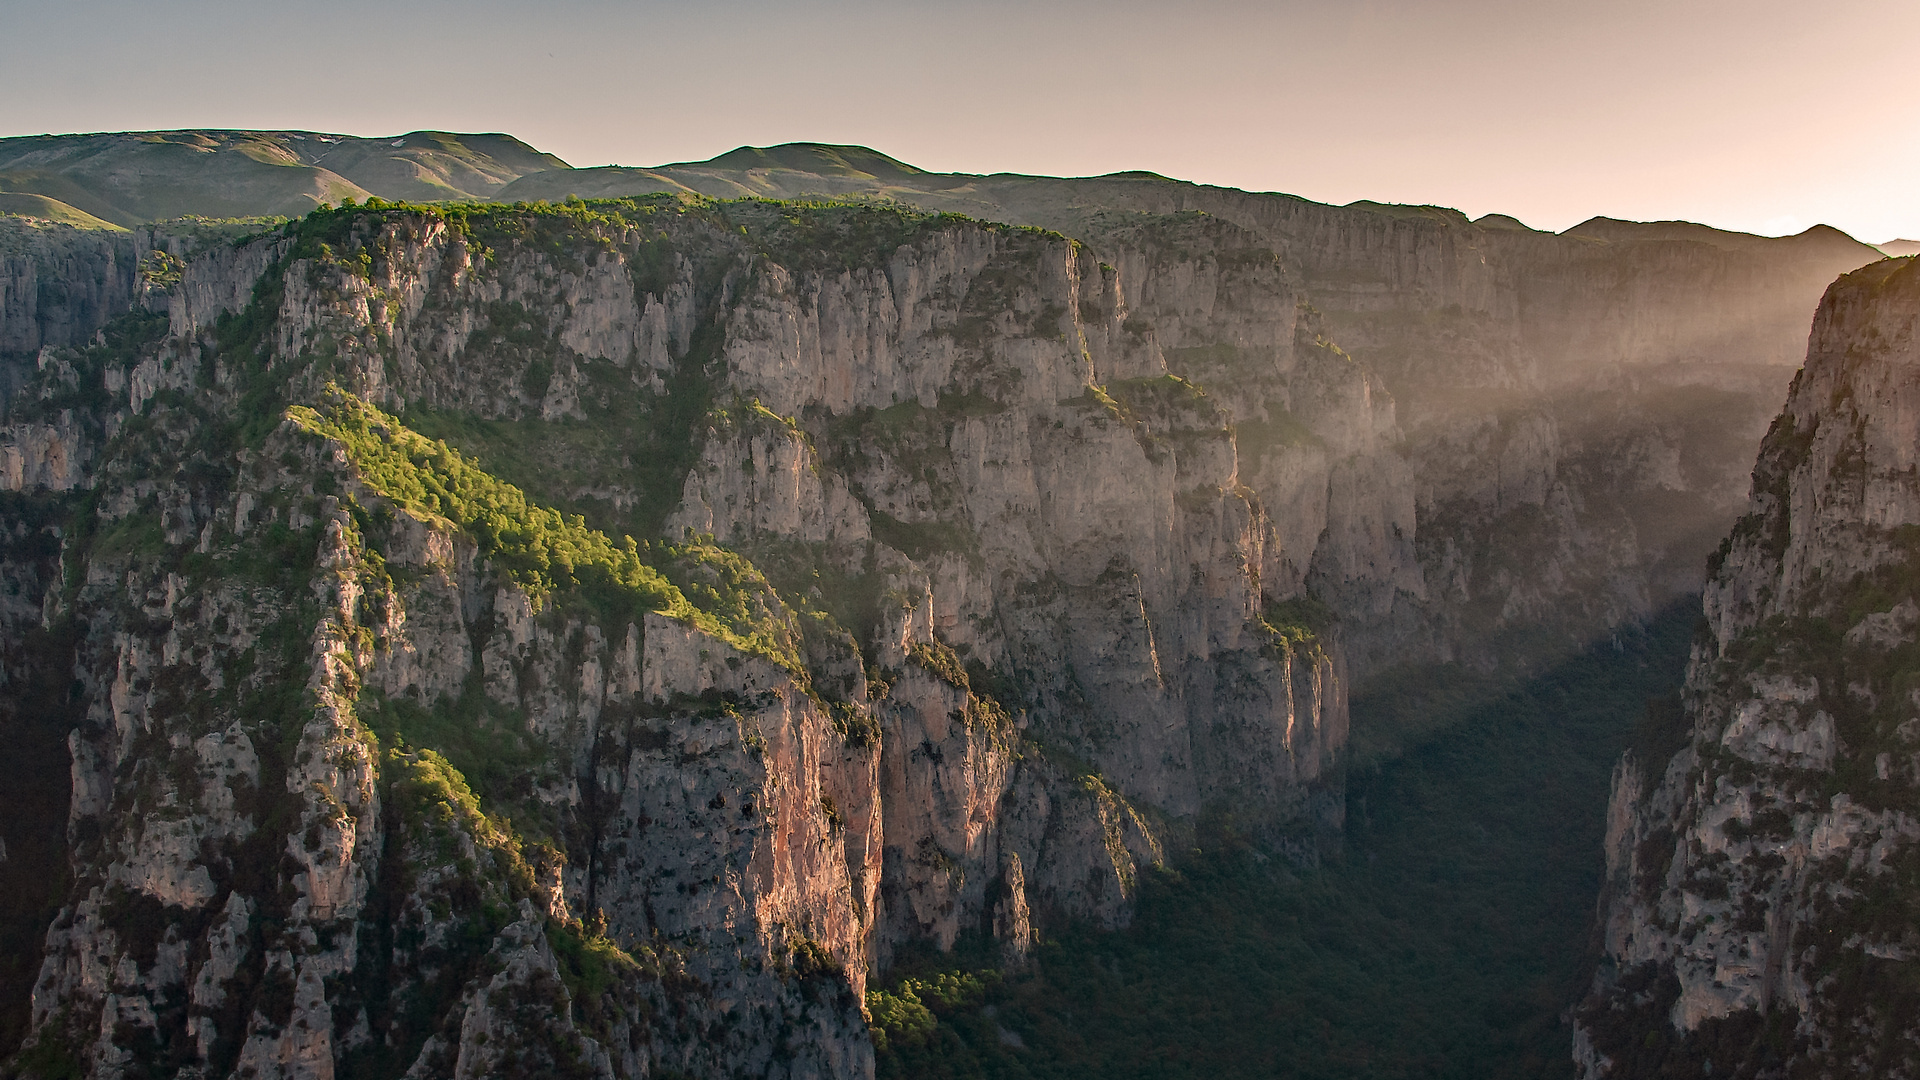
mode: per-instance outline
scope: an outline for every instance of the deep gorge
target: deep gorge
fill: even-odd
[[[1753,457],[1789,388],[1826,283],[1879,255],[1830,229],[1779,240],[1600,219],[1558,236],[1432,207],[1328,206],[1151,178],[941,177],[853,148],[790,147],[661,171],[534,168],[475,202],[419,204],[392,192],[282,220],[141,220],[118,232],[5,219],[0,660],[9,743],[0,1046],[18,1075],[578,1076],[1573,1075],[1574,1008],[1621,949],[1592,924],[1595,897],[1618,892],[1619,753],[1660,761],[1684,745],[1700,699],[1679,697],[1711,555],[1760,490]]]

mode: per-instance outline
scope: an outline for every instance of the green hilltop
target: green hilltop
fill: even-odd
[[[302,215],[320,204],[372,197],[411,201],[486,200],[517,178],[532,172],[569,168],[565,162],[504,134],[455,134],[425,130],[381,139],[296,131],[181,130],[177,131],[34,136],[0,139],[0,192],[43,199],[29,205],[17,198],[1,205],[3,212],[85,224],[84,217],[120,226],[191,216],[219,218]]]
[[[396,202],[559,202],[569,198],[614,199],[666,193],[726,198],[887,200],[925,210],[1059,230],[1088,225],[1089,207],[1108,217],[1190,208],[1218,213],[1218,198],[1244,195],[1137,170],[1084,178],[930,172],[865,146],[811,142],[738,147],[710,159],[645,166],[613,165],[579,168],[507,134],[419,131],[378,139],[310,131],[192,130],[0,137],[0,216],[38,218],[85,228],[124,227],[188,217],[219,219],[297,217],[321,205],[375,197]],[[1730,251],[1873,257],[1907,252],[1870,248],[1825,225],[1792,238],[1759,237],[1683,222],[1639,223],[1597,217],[1567,231],[1568,236],[1611,243],[1690,242]],[[1339,209],[1435,227],[1528,232],[1525,226],[1501,214],[1472,222],[1452,208],[1387,204],[1361,200]],[[1253,196],[1302,202],[1292,196]]]

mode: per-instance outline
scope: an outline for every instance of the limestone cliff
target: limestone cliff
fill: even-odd
[[[1242,471],[1285,531],[1291,568],[1342,615],[1349,660],[1361,676],[1408,662],[1459,661],[1482,667],[1544,662],[1699,589],[1702,560],[1742,509],[1752,452],[1792,375],[1819,295],[1834,277],[1882,256],[1829,227],[1775,240],[1680,223],[1630,223],[1598,218],[1556,236],[1494,214],[1474,222],[1448,208],[1360,203],[1332,207],[1291,196],[1207,187],[1140,172],[1081,179],[927,173],[863,148],[792,144],[655,169],[600,168],[528,174],[501,191],[503,199],[690,189],[712,195],[876,194],[926,208],[1054,229],[1084,241],[1121,272],[1136,327],[1153,326],[1171,369],[1186,375],[1233,363],[1233,379],[1194,375],[1215,394],[1234,392],[1237,420],[1272,419],[1254,374],[1295,330],[1291,309],[1302,301],[1320,312],[1310,337],[1330,337],[1368,373],[1371,398],[1393,395],[1383,439],[1332,439],[1325,461],[1250,465]],[[1289,403],[1278,432],[1329,437]],[[1287,302],[1250,271],[1263,264],[1287,279]]]
[[[1141,874],[1213,816],[1305,861],[1341,822],[1347,672],[1443,659],[1487,665],[1552,655],[1695,585],[1699,558],[1724,530],[1786,366],[1778,346],[1858,244],[1822,235],[1782,242],[1602,222],[1559,237],[1426,208],[1333,207],[1139,177],[912,179],[886,193],[990,219],[914,213],[894,204],[789,204],[663,196],[609,203],[329,210],[249,239],[185,224],[101,237],[46,229],[11,254],[0,319],[8,391],[0,445],[8,529],[0,555],[0,716],[21,741],[7,781],[37,794],[4,832],[7,938],[21,959],[0,971],[0,1033],[27,1073],[491,1073],[859,1075],[870,1067],[859,993],[901,950],[991,935],[1011,959],[1064,919],[1124,925]]]
[[[1601,907],[1606,964],[1579,1017],[1574,1050],[1585,1076],[1909,1076],[1920,1073],[1920,1004],[1913,975],[1920,853],[1920,699],[1913,694],[1920,493],[1914,477],[1920,403],[1920,265],[1889,259],[1843,277],[1830,288],[1816,317],[1806,362],[1760,450],[1749,507],[1715,557],[1686,688],[1684,745],[1672,758],[1629,755],[1616,772],[1608,832],[1608,890]]]
[[[137,286],[138,253],[129,235],[0,217],[0,353],[29,355],[45,345],[68,346],[85,342],[108,321],[131,307]]]
[[[1304,859],[1339,818],[1345,694],[1339,646],[1301,590],[1304,560],[1241,473],[1241,417],[1282,428],[1259,452],[1260,469],[1294,476],[1392,436],[1390,403],[1306,321],[1269,258],[1233,278],[1282,330],[1258,341],[1264,374],[1219,396],[1171,372],[1154,330],[1129,317],[1126,262],[1102,264],[1063,235],[883,209],[655,200],[591,207],[325,211],[247,242],[194,249],[91,342],[41,343],[5,418],[4,678],[58,708],[3,714],[36,761],[61,759],[60,806],[7,822],[8,874],[33,882],[34,965],[1,1005],[22,1008],[22,1075],[663,1075],[859,1076],[872,1071],[861,993],[901,946],[991,934],[1015,957],[1049,921],[1125,924],[1139,876],[1205,814],[1219,814]],[[1284,438],[1287,407],[1328,420],[1312,441]]]
[[[865,148],[791,144],[658,168],[572,169],[503,137],[417,133],[395,141],[281,132],[175,132],[157,136],[3,140],[0,149],[90,192],[109,161],[172,176],[196,161],[197,189],[233,212],[267,213],[339,196],[442,197],[458,192],[506,200],[692,191],[722,198],[867,195],[988,220],[1053,229],[1090,245],[1088,263],[1112,266],[1125,304],[1107,325],[1084,321],[1091,340],[1107,342],[1098,382],[1164,370],[1190,377],[1216,396],[1244,435],[1242,481],[1258,493],[1285,542],[1281,568],[1341,614],[1349,660],[1359,675],[1412,662],[1458,661],[1479,667],[1543,664],[1699,588],[1702,560],[1742,508],[1751,455],[1796,364],[1813,306],[1832,277],[1881,257],[1877,251],[1826,227],[1775,240],[1678,223],[1589,222],[1556,236],[1494,214],[1473,222],[1447,208],[1358,203],[1333,207],[1290,196],[1206,187],[1139,172],[1084,179],[928,173]],[[1336,341],[1366,378],[1337,377],[1321,394],[1309,384],[1338,370],[1292,371],[1295,336]],[[1289,443],[1280,461],[1258,460],[1266,440]],[[143,187],[123,210],[154,216]],[[1310,326],[1294,315],[1302,301],[1320,313]],[[571,341],[588,356],[611,345]]]

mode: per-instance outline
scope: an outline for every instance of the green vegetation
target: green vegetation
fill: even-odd
[[[690,623],[747,653],[764,656],[796,673],[803,670],[798,653],[798,633],[770,585],[743,557],[711,544],[643,545],[628,535],[618,545],[581,519],[529,502],[523,492],[474,466],[461,453],[413,432],[395,418],[332,386],[319,408],[293,406],[286,416],[310,435],[335,441],[344,449],[360,481],[377,494],[430,523],[462,531],[474,539],[482,555],[528,592],[537,606],[558,593],[582,602],[611,626],[652,611]]]
[[[1640,633],[1627,633],[1515,686],[1462,676],[1451,689],[1451,727],[1430,732],[1403,757],[1356,770],[1349,782],[1346,842],[1319,868],[1302,869],[1256,853],[1224,824],[1204,824],[1199,847],[1172,870],[1147,873],[1134,926],[1116,934],[1075,928],[1042,945],[1030,972],[1000,976],[991,950],[980,940],[947,956],[911,958],[868,998],[879,1034],[881,1077],[1382,1077],[1538,1078],[1572,1075],[1562,1013],[1587,986],[1583,957],[1601,871],[1601,840],[1610,766],[1634,734],[1649,699],[1678,685],[1697,608],[1678,603]],[[1364,729],[1380,711],[1420,709],[1424,688],[1410,682],[1354,705],[1354,725]]]
[[[380,764],[381,779],[388,784],[386,797],[394,802],[395,812],[412,827],[411,841],[416,844],[431,842],[428,854],[450,862],[464,857],[460,836],[470,837],[480,849],[491,854],[497,865],[491,869],[499,877],[490,884],[512,899],[528,895],[533,891],[533,875],[522,855],[521,839],[509,827],[487,815],[463,774],[442,755],[429,749],[398,747],[388,750]]]
[[[1304,594],[1284,601],[1268,601],[1262,607],[1261,624],[1276,642],[1290,652],[1298,650],[1317,653],[1321,650],[1319,639],[1331,629],[1337,620],[1337,615],[1329,606],[1311,595]]]
[[[462,776],[462,783],[482,802],[497,809],[509,805],[517,806],[531,796],[537,769],[546,762],[548,748],[527,738],[523,717],[487,699],[477,672],[458,698],[443,698],[430,708],[408,698],[389,699],[372,692],[362,696],[357,713],[385,745],[399,747],[430,747]]]
[[[336,989],[341,998],[365,1009],[377,1038],[355,1049],[346,1060],[348,1075],[398,1077],[414,1060],[466,984],[484,971],[495,935],[515,918],[514,901],[532,893],[533,879],[517,836],[486,814],[459,770],[435,751],[392,746],[376,753],[382,792],[382,828],[385,851],[362,918],[360,964]],[[396,950],[421,950],[425,975],[396,997],[393,965]],[[423,894],[436,921],[447,925],[428,946],[418,913],[402,906],[409,894]]]
[[[1159,376],[1110,381],[1103,392],[1119,403],[1130,417],[1146,412],[1175,413],[1182,411],[1198,411],[1210,416],[1213,411],[1202,387],[1180,376],[1171,374]]]
[[[652,397],[637,391],[628,373],[608,360],[581,361],[580,405],[586,419],[487,419],[452,410],[410,408],[401,419],[411,428],[460,449],[477,464],[550,505],[578,514],[602,532],[657,536],[680,499],[686,474],[698,461],[698,443],[710,413],[711,392],[700,359],[691,355],[670,378],[667,394]],[[604,492],[623,492],[625,500],[605,498]],[[550,373],[551,363],[535,360],[529,367],[545,366]]]
[[[874,202],[744,199],[719,204],[718,211],[749,237],[757,249],[787,269],[796,271],[873,269],[884,267],[898,249],[955,226],[970,225],[997,231],[1038,231],[978,222],[959,214],[943,213],[931,214],[900,205]]]
[[[898,979],[890,990],[869,990],[867,997],[876,1051],[881,1059],[897,1068],[902,1061],[953,1048],[951,1033],[943,1032],[938,1017],[963,1022],[984,1003],[988,992],[1001,984],[999,972],[991,971],[937,971],[925,978],[907,977]],[[960,1043],[960,1052],[965,1054],[965,1043]]]
[[[369,221],[392,213],[439,220],[484,250],[509,245],[546,254],[577,268],[584,249],[610,249],[614,237],[635,226],[658,228],[666,215],[692,218],[740,240],[746,250],[766,255],[791,271],[883,268],[898,249],[959,226],[1071,241],[1047,230],[982,221],[951,213],[932,213],[897,204],[867,200],[778,200],[756,197],[717,201],[689,193],[657,193],[610,199],[492,203],[409,203],[370,198],[364,203],[320,207],[290,226],[303,239],[340,246]],[[295,257],[310,257],[318,249],[311,247],[295,251]]]
[[[0,191],[35,194],[67,203],[94,217],[127,226],[196,214],[219,218],[247,215],[299,215],[321,203],[369,196],[439,200],[484,197],[527,173],[568,168],[564,162],[507,136],[412,132],[398,140],[283,132],[204,130],[124,134],[48,135],[0,139]]]
[[[702,539],[680,546],[656,544],[649,549],[659,558],[659,568],[690,602],[691,615],[681,617],[744,652],[764,656],[785,668],[805,683],[807,676],[802,659],[801,630],[798,621],[766,577],[745,556]]]
[[[658,572],[643,562],[634,541],[618,549],[602,534],[586,528],[582,519],[530,504],[521,491],[472,466],[460,453],[410,431],[396,419],[335,387],[330,387],[321,410],[296,404],[287,411],[288,418],[307,432],[342,444],[361,481],[380,495],[429,522],[459,529],[474,537],[482,553],[529,592],[537,605],[558,588],[581,586],[630,595],[639,608],[690,618],[692,612]]]
[[[1360,200],[1345,205],[1345,209],[1363,210],[1399,221],[1426,222],[1444,226],[1459,226],[1469,224],[1468,220],[1462,212],[1453,208],[1429,205],[1379,203],[1369,200]]]
[[[908,649],[908,659],[954,687],[961,689],[970,689],[968,676],[958,656],[952,648],[938,641],[928,642],[916,642]]]
[[[547,936],[577,1016],[589,1034],[603,1040],[608,1039],[610,1023],[622,1006],[630,1008],[643,1003],[610,999],[608,995],[622,989],[624,984],[636,977],[658,977],[660,966],[647,946],[637,946],[637,956],[624,950],[606,936],[604,925],[591,927],[550,918],[547,925]]]

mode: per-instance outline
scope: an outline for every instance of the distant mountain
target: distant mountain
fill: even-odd
[[[76,213],[121,226],[193,215],[212,217],[297,216],[321,203],[378,196],[386,199],[421,201],[486,199],[526,173],[568,168],[565,162],[506,135],[417,132],[382,139],[295,131],[179,131],[32,136],[0,140],[0,194],[37,196],[48,201],[30,209],[18,200],[0,201],[0,212],[73,221]]]
[[[800,142],[764,147],[742,146],[710,159],[657,165],[576,168],[509,135],[420,131],[380,139],[302,131],[183,130],[0,138],[0,215],[38,217],[83,227],[129,226],[191,215],[220,218],[298,216],[320,204],[374,196],[397,201],[552,201],[682,192],[717,198],[877,197],[986,219],[1079,232],[1089,205],[1159,213],[1173,203],[1197,208],[1228,192],[1137,170],[1086,179],[930,172],[864,146]],[[1920,253],[1920,241],[1898,240],[1870,247],[1829,226],[1816,226],[1792,238],[1768,238],[1685,222],[1631,222],[1596,216],[1561,235],[1613,242],[1685,241],[1746,253],[1796,254],[1858,265],[1857,255]],[[1511,217],[1490,213],[1471,223],[1455,209],[1358,201],[1340,209],[1401,219],[1421,218],[1488,231],[1536,232]]]
[[[1679,221],[1636,222],[1597,216],[1567,230],[1563,235],[1605,240],[1611,242],[1696,242],[1731,251],[1759,252],[1769,250],[1780,251],[1791,245],[1805,253],[1822,252],[1839,254],[1851,258],[1875,249],[1830,226],[1816,225],[1790,237],[1768,237],[1718,229],[1695,223]]]
[[[502,190],[496,197],[503,201],[557,200],[573,194],[585,198],[617,197],[664,192],[691,192],[718,198],[871,195],[904,196],[969,187],[979,176],[927,172],[864,146],[793,143],[764,148],[743,146],[705,161],[675,163],[651,167],[610,166],[528,174]],[[974,207],[985,212],[987,203]]]
[[[85,229],[100,229],[123,231],[122,227],[79,210],[65,202],[35,193],[0,191],[0,216],[35,218]]]
[[[1472,221],[1455,208],[1362,201],[1335,207],[1287,195],[1204,186],[1137,170],[1087,178],[930,172],[864,146],[810,143],[738,148],[705,161],[577,169],[508,136],[419,133],[379,140],[304,132],[189,132],[0,139],[0,181],[39,201],[23,213],[132,224],[182,215],[291,215],[342,198],[517,203],[678,193],[718,198],[850,198],[1055,231],[1086,244],[1127,281],[1132,333],[1181,354],[1216,345],[1253,357],[1277,331],[1221,328],[1239,297],[1199,295],[1150,319],[1187,273],[1214,275],[1256,263],[1285,278],[1291,298],[1238,318],[1290,323],[1296,302],[1311,308],[1323,334],[1361,358],[1395,401],[1396,424],[1414,450],[1379,458],[1423,462],[1418,471],[1377,486],[1386,502],[1356,517],[1391,525],[1329,537],[1329,554],[1301,561],[1291,573],[1326,578],[1324,597],[1345,612],[1349,654],[1357,674],[1407,656],[1492,658],[1554,639],[1569,647],[1699,586],[1701,562],[1743,504],[1752,452],[1800,355],[1813,305],[1834,276],[1883,257],[1880,251],[1823,225],[1794,237],[1768,238],[1682,222],[1639,223],[1597,217],[1559,235],[1499,214]],[[1457,607],[1421,582],[1454,556],[1408,544],[1420,513],[1480,521],[1479,503],[1537,505],[1573,461],[1598,476],[1635,478],[1620,492],[1585,492],[1588,524],[1556,519],[1556,542],[1526,549],[1557,554],[1549,594]],[[1480,439],[1519,440],[1499,480],[1437,465]],[[92,333],[92,320],[48,297],[33,320],[35,343],[76,341]],[[1692,419],[1685,448],[1656,419],[1677,400],[1702,394],[1727,396]],[[1509,557],[1497,533],[1474,529],[1457,539],[1494,565]],[[1536,462],[1528,500],[1502,493],[1520,457]],[[1634,522],[1633,540],[1609,548],[1600,539],[1618,516]],[[1311,547],[1319,512],[1301,512],[1299,543]],[[1494,633],[1509,623],[1554,626],[1554,633]],[[1606,566],[1645,584],[1619,588]],[[1594,399],[1630,414],[1608,422]]]
[[[792,142],[765,148],[744,146],[707,160],[648,167],[613,166],[527,173],[493,196],[502,201],[556,201],[572,195],[584,198],[628,197],[665,192],[690,192],[718,198],[760,197],[777,198],[869,196],[1016,224],[1038,225],[1080,236],[1094,218],[1119,210],[1164,214],[1168,209],[1197,209],[1234,218],[1220,204],[1250,198],[1305,203],[1291,196],[1257,195],[1194,184],[1139,170],[1086,178],[928,172],[866,147]],[[1636,222],[1596,216],[1560,235],[1615,244],[1701,243],[1721,251],[1819,262],[1819,282],[1878,255],[1920,252],[1920,241],[1892,241],[1905,249],[1869,246],[1828,225],[1817,225],[1792,237],[1766,237],[1682,221]],[[1361,200],[1337,209],[1402,220],[1422,219],[1437,225],[1548,236],[1507,215],[1489,214],[1470,222],[1460,211],[1445,207],[1387,204]]]

